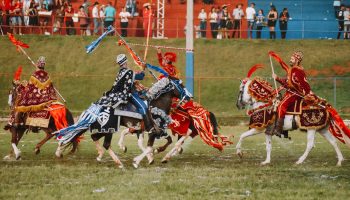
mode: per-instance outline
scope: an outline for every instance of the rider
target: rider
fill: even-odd
[[[135,72],[128,68],[127,62],[127,58],[125,54],[119,54],[116,59],[116,63],[121,67],[118,74],[112,87],[109,91],[105,92],[103,96],[95,103],[103,106],[111,106],[114,108],[118,107],[120,104],[124,104],[130,101],[136,106],[138,112],[143,115],[144,120],[145,124],[147,130],[151,129],[152,124],[150,120],[150,115],[148,111],[147,106],[139,97],[138,93],[134,88],[134,80],[143,80],[145,75],[143,71],[139,72]]]
[[[284,118],[286,114],[288,108],[296,102],[300,102],[304,97],[312,93],[311,89],[306,76],[304,69],[301,64],[303,58],[303,54],[301,51],[297,51],[292,54],[289,63],[292,68],[288,68],[287,73],[287,77],[283,78],[278,77],[276,74],[273,74],[273,78],[277,80],[281,84],[282,84],[286,91],[282,99],[277,108],[277,115],[278,119],[276,120],[276,124],[272,134],[281,135],[282,129],[283,131]]]
[[[31,76],[27,85],[26,83],[22,84],[19,80],[13,83],[17,85],[18,99],[14,108],[15,113],[13,126],[17,126],[21,123],[19,118],[19,113],[28,112],[35,112],[44,110],[47,107],[53,102],[57,101],[57,95],[49,75],[45,70],[46,60],[44,56],[40,56],[36,64],[37,68],[35,72]],[[30,121],[28,117],[26,124],[34,126],[40,126],[40,120],[36,120],[34,119]]]
[[[179,77],[177,68],[172,64],[176,62],[176,54],[172,52],[166,52],[163,58],[160,47],[159,49],[158,47],[157,54],[157,55],[159,63],[163,70],[167,72],[168,76],[168,78],[166,78],[164,74],[162,74],[158,77],[159,81],[152,86],[147,92],[146,95],[147,99],[152,100],[160,89],[165,87],[169,82],[169,78],[176,81],[177,82],[179,81]]]

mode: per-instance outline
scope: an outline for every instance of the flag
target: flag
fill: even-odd
[[[272,51],[271,52],[270,50],[269,55],[274,58],[277,62],[279,62],[282,67],[285,71],[288,71],[289,67],[279,56],[279,55]]]
[[[85,47],[86,49],[86,53],[90,53],[94,51],[100,43],[104,37],[106,37],[108,34],[113,32],[114,31],[116,30],[111,26],[109,26],[107,30],[108,31],[106,31],[99,37],[89,45]]]
[[[19,40],[16,39],[13,34],[9,33],[8,34],[9,40],[17,47],[17,51],[19,47],[28,48],[29,48],[29,45],[24,43]]]

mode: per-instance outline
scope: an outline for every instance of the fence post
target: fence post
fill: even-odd
[[[337,108],[337,93],[336,88],[337,90],[337,77],[333,77],[333,95],[334,107]]]

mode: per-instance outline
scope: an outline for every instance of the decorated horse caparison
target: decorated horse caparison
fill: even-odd
[[[299,130],[307,131],[307,142],[306,149],[303,155],[297,160],[296,164],[300,164],[303,163],[314,146],[315,133],[318,132],[331,144],[335,151],[338,159],[337,166],[341,166],[344,158],[336,142],[336,138],[343,143],[350,147],[350,132],[343,122],[343,121],[332,106],[324,100],[316,96],[316,99],[312,99],[312,101],[306,98],[300,98],[300,101],[295,101],[287,110],[287,114],[284,119],[283,128],[284,131]],[[274,89],[270,83],[258,77],[252,78],[251,77],[255,70],[261,67],[260,65],[254,65],[249,71],[246,78],[241,81],[238,97],[236,105],[238,109],[242,109],[249,105],[249,109],[247,112],[250,117],[249,130],[243,133],[242,133],[236,146],[236,152],[238,156],[242,157],[243,155],[241,148],[242,143],[245,138],[265,132],[267,128],[275,123],[275,108],[278,104],[277,97],[280,91],[286,88]],[[266,160],[261,163],[263,165],[271,163],[272,135],[270,134],[266,134],[266,152],[267,150]]]

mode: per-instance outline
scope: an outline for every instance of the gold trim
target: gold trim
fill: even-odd
[[[26,106],[19,106],[15,107],[15,111],[20,112],[33,112],[40,111],[47,107],[50,104],[56,100],[52,100],[38,105]]]
[[[46,119],[40,118],[32,118],[28,117],[26,120],[25,124],[29,126],[41,127],[46,128],[48,127],[50,118]]]
[[[43,83],[39,80],[33,76],[31,76],[29,82],[30,83],[34,84],[34,85],[40,89],[44,89],[50,85],[51,83],[51,78],[50,78],[44,82]]]
[[[326,111],[326,119],[324,124],[317,126],[311,126],[305,127],[307,126],[302,126],[300,121],[301,117],[300,115],[301,115],[301,114],[297,116],[295,119],[296,122],[299,129],[307,130],[314,129],[318,130],[322,129],[328,125],[329,123],[329,113],[330,112]]]

